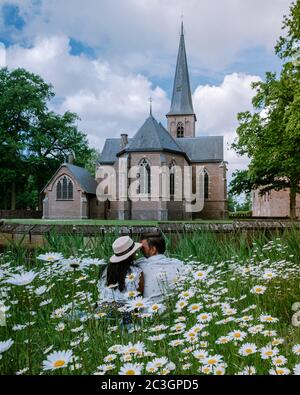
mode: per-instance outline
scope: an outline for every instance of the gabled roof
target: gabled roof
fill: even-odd
[[[160,124],[158,123],[152,115],[150,115],[142,126],[131,140],[123,152],[161,152],[165,151],[177,153],[184,154],[184,152],[167,130]]]
[[[195,115],[193,107],[189,75],[187,60],[184,35],[183,30],[183,25],[182,23],[180,42],[178,54],[177,61],[175,76],[172,99],[171,108],[167,116],[172,115]]]
[[[71,173],[74,177],[75,179],[85,192],[89,194],[96,194],[97,184],[96,180],[95,180],[87,170],[81,167],[73,165],[74,164],[64,163],[57,171],[48,183],[43,190],[45,190],[51,182],[56,176],[59,171],[64,167],[66,167]]]
[[[99,159],[99,163],[109,165],[109,164],[113,164],[117,159],[117,155],[121,150],[121,139],[119,138],[108,138],[110,139],[106,139],[102,152]],[[133,139],[129,139],[129,144],[130,142]]]
[[[177,143],[179,144],[182,149],[188,156],[191,162],[197,163],[206,162],[221,162],[224,160],[223,145],[223,136],[201,136],[203,137],[187,138],[180,138],[176,139]]]

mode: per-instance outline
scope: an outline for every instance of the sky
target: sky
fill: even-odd
[[[263,80],[266,71],[280,72],[281,63],[274,53],[274,46],[281,33],[283,16],[288,14],[292,0],[74,0],[0,0],[0,66],[6,65],[11,69],[22,67],[43,77],[46,82],[53,85],[56,96],[49,107],[60,114],[68,110],[80,115],[79,128],[87,134],[91,146],[101,151],[106,138],[117,137],[122,133],[128,133],[131,138],[144,122],[149,113],[149,96],[153,98],[153,115],[166,126],[165,114],[169,111],[178,50],[181,20],[183,20],[194,107],[197,117],[196,136],[224,136],[224,154],[228,164],[230,181],[234,170],[247,168],[248,158],[237,156],[230,146],[236,137],[237,113],[252,109],[251,100],[255,93],[251,87],[252,82]]]

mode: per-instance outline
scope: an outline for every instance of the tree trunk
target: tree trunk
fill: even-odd
[[[14,182],[12,182],[11,189],[11,210],[16,210],[16,183]]]
[[[290,216],[291,220],[295,220],[296,218],[296,203],[297,189],[298,188],[293,185],[291,185],[290,192]]]

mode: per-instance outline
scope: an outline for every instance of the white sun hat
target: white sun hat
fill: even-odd
[[[142,247],[142,243],[136,243],[128,236],[124,236],[119,238],[114,242],[112,246],[114,253],[114,255],[110,258],[110,262],[112,263],[116,263],[121,262],[125,260],[135,253]]]

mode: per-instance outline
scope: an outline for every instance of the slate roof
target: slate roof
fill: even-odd
[[[184,138],[176,139],[177,143],[181,146],[182,150],[186,153],[189,158],[191,162],[195,162],[199,163],[204,162],[220,162],[224,160],[223,147],[223,136],[200,136],[202,137],[188,138]]]
[[[96,194],[97,185],[96,181],[86,169],[72,164],[65,163],[65,164],[61,165],[67,167],[84,190],[87,193],[92,194]]]
[[[167,130],[159,123],[155,119],[151,114],[146,120],[142,126],[131,140],[127,146],[124,151],[127,152],[160,152],[165,151],[177,153],[184,154],[184,152]]]
[[[189,76],[187,60],[184,35],[183,30],[183,23],[182,25],[181,34],[175,75],[172,99],[171,105],[171,109],[167,115],[195,115],[193,107]]]
[[[43,191],[47,188],[50,183],[56,176],[59,171],[62,167],[67,167],[76,180],[86,193],[96,195],[97,183],[96,181],[87,170],[81,167],[73,165],[74,164],[64,163],[56,172],[49,182],[47,184],[43,190]]]
[[[181,148],[181,153],[185,153],[189,160],[194,163],[209,162],[221,162],[224,160],[223,147],[223,136],[204,136],[202,137],[173,139],[177,145]],[[117,160],[117,156],[120,151],[120,146],[121,140],[117,138],[115,139],[107,139],[102,152],[100,159],[100,164],[113,164]],[[147,150],[155,152],[155,150],[150,148]],[[139,148],[139,151],[143,151],[143,148]],[[130,139],[129,142],[130,142],[134,139]]]
[[[117,155],[121,150],[121,138],[108,138],[110,139],[106,139],[101,155],[99,161],[102,164],[108,164],[106,165],[113,164],[117,159]],[[132,139],[129,139],[129,144],[131,140]]]

